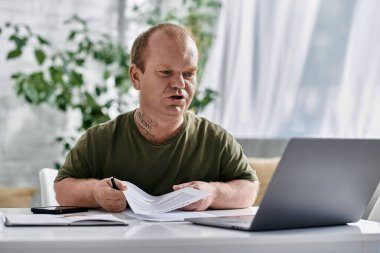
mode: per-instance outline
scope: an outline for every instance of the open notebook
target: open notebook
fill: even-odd
[[[118,217],[114,214],[104,213],[106,214],[92,214],[87,212],[85,213],[80,213],[60,215],[40,214],[10,214],[5,216],[5,225],[8,226],[107,226],[124,225],[128,225],[127,221]]]

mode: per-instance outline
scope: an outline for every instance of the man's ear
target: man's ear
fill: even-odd
[[[132,81],[133,85],[136,90],[140,90],[140,77],[142,73],[140,69],[138,68],[136,64],[131,64],[129,68],[129,72],[131,81]]]

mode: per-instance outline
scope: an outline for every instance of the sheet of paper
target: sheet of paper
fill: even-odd
[[[8,214],[10,215],[6,215],[6,217],[9,223],[15,225],[64,225],[70,223],[66,220],[59,217],[61,216],[56,215],[46,214]]]
[[[112,214],[105,213],[105,214],[76,213],[75,213],[71,214],[58,215],[44,214],[15,214],[5,215],[8,221],[8,225],[23,225],[27,226],[32,225],[58,225],[79,224],[77,225],[84,224],[89,225],[93,224],[100,225],[113,222],[127,224],[126,220],[119,218]]]
[[[177,210],[159,214],[137,214],[135,213],[131,210],[127,210],[122,213],[128,218],[137,219],[137,220],[154,221],[167,222],[180,221],[184,221],[185,218],[192,218],[211,217],[215,217],[215,215],[209,214],[204,212],[182,211]]]
[[[75,222],[88,221],[95,221],[93,222],[100,221],[114,221],[121,222],[125,223],[126,221],[117,217],[113,214],[108,213],[102,214],[84,214],[78,215],[74,213],[75,214],[68,214],[62,215],[62,219],[63,218],[71,223]]]
[[[5,220],[5,216],[1,211],[0,213],[0,232],[4,227]]]
[[[186,188],[168,193],[160,196],[153,196],[148,194],[139,188],[135,185],[129,182],[124,181],[124,183],[128,188],[124,193],[129,205],[135,214],[158,214],[168,212],[185,206],[207,197],[209,193],[195,189],[191,188]]]

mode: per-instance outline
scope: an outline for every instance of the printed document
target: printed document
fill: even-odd
[[[185,188],[175,191],[159,196],[153,196],[148,194],[135,185],[126,181],[122,182],[129,188],[123,192],[127,200],[130,207],[135,214],[142,214],[146,215],[157,214],[165,213],[173,210],[178,209],[193,203],[202,199],[210,195],[209,193],[199,190],[192,188]]]

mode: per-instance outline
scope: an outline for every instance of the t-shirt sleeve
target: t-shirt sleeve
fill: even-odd
[[[76,144],[73,148],[68,154],[61,168],[59,169],[57,177],[56,176],[55,181],[60,181],[66,178],[92,178],[91,168],[90,159],[91,161],[92,147],[91,142],[92,144],[91,131],[89,130],[83,134],[79,139]]]
[[[254,169],[250,167],[247,157],[245,156],[241,147],[239,143],[229,134],[225,132],[224,138],[222,138],[223,143],[222,146],[223,146],[221,154],[221,169],[220,167],[221,179],[226,182],[233,180],[242,179],[252,181],[257,181],[258,179],[256,173]]]

